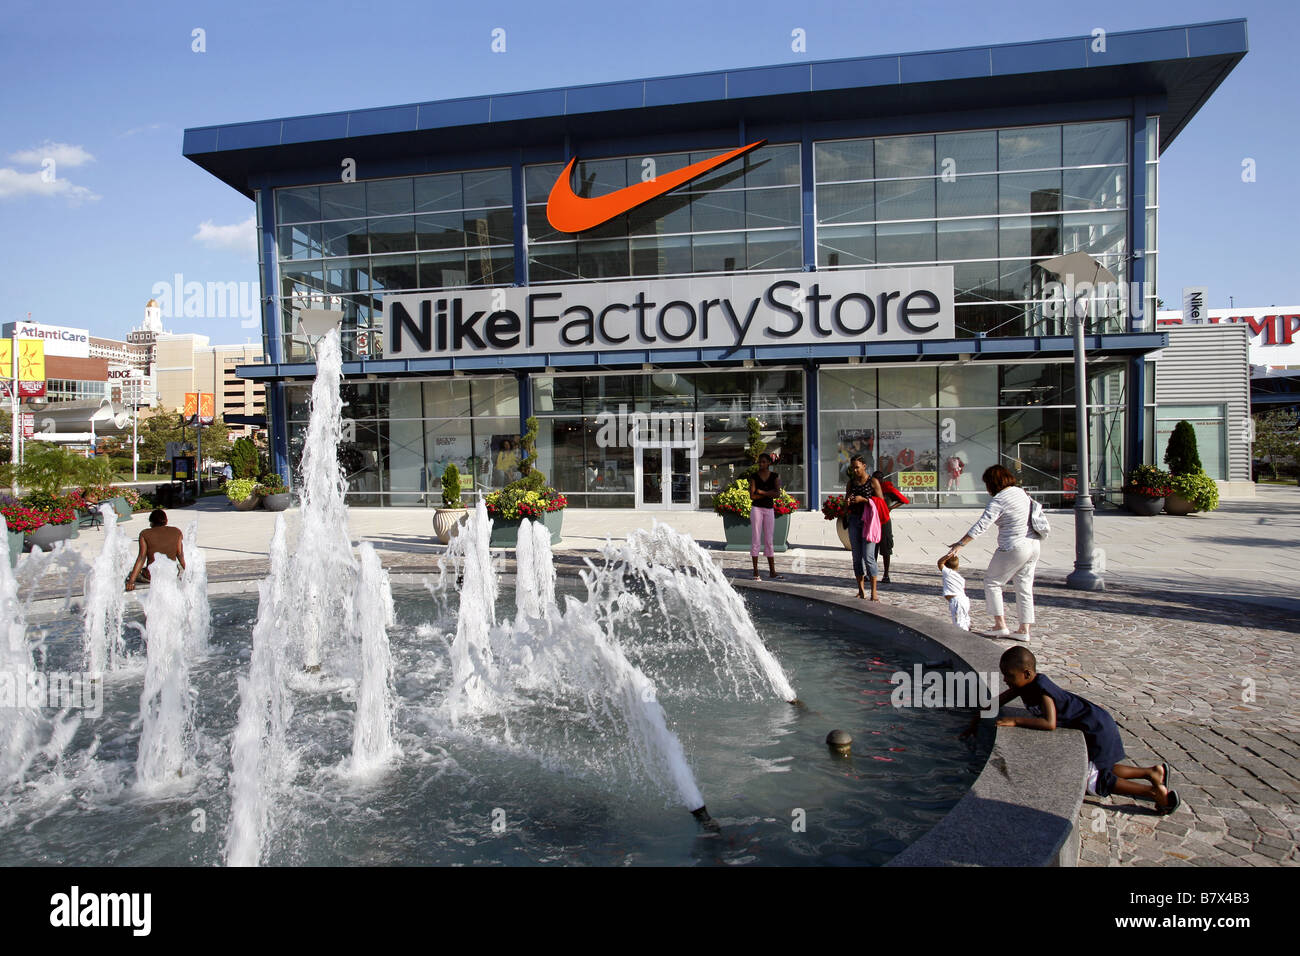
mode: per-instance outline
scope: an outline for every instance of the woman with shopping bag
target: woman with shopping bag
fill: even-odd
[[[853,559],[854,572],[857,584],[857,597],[867,599],[864,587],[864,569],[870,578],[870,601],[878,601],[876,550],[882,536],[882,528],[885,505],[882,490],[878,481],[868,475],[865,463],[861,456],[853,456],[849,465],[845,498],[850,510],[848,518],[848,530]]]

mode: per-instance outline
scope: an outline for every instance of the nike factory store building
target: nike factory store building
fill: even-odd
[[[715,72],[186,130],[184,155],[256,202],[265,364],[240,366],[240,376],[266,383],[275,467],[291,475],[301,452],[315,367],[303,310],[342,312],[344,442],[339,451],[351,505],[438,507],[442,470],[453,461],[478,495],[517,477],[524,420],[537,418],[537,466],[574,507],[700,509],[747,467],[748,420],[755,419],[784,485],[808,509],[842,489],[852,455],[888,473],[919,507],[977,506],[985,499],[980,473],[1002,463],[1047,504],[1069,504],[1078,481],[1073,346],[1061,287],[1040,263],[1067,252],[1088,252],[1118,279],[1087,291],[1087,429],[1094,489],[1117,495],[1124,470],[1154,457],[1156,355],[1169,338],[1155,327],[1159,156],[1247,50],[1244,20],[1112,34],[1100,53],[1093,37]]]

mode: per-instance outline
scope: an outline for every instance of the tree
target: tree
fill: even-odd
[[[1300,458],[1300,423],[1295,416],[1283,410],[1275,410],[1255,417],[1255,434],[1254,451],[1257,456],[1267,458],[1275,481],[1279,478],[1277,459],[1289,457],[1293,459]]]
[[[1187,420],[1178,421],[1169,440],[1163,459],[1172,475],[1191,474],[1202,472],[1203,468],[1198,452],[1196,436],[1193,426]]]
[[[166,452],[167,443],[182,441],[182,434],[177,411],[160,408],[156,413],[139,421],[138,426],[140,441],[140,456],[142,463],[147,463],[150,473],[161,473],[165,464],[170,465]],[[187,434],[186,439],[192,439],[192,434]]]
[[[229,460],[235,479],[255,479],[259,477],[260,456],[254,442],[248,438],[238,438],[231,446]]]

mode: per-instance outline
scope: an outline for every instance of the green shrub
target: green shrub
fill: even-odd
[[[104,484],[113,479],[113,474],[105,474],[109,463],[105,460],[88,459],[71,452],[60,446],[45,442],[32,441],[24,454],[24,461],[17,468],[18,483],[26,490],[56,495],[65,487],[70,485],[91,484]]]
[[[226,496],[233,502],[242,502],[254,494],[257,487],[257,482],[251,479],[233,479],[227,482],[224,488]]]
[[[459,470],[454,463],[449,463],[444,471],[441,479],[443,503],[444,508],[451,509],[458,509],[464,507],[461,496],[461,479]]]
[[[230,463],[235,479],[255,479],[262,469],[259,469],[259,453],[253,441],[248,438],[239,438],[231,445]]]
[[[1219,502],[1219,495],[1215,481],[1202,471],[1191,473],[1175,474],[1171,479],[1170,485],[1175,493],[1183,497],[1198,511],[1211,511],[1217,509]]]
[[[1164,461],[1172,475],[1194,474],[1204,470],[1199,455],[1194,427],[1186,420],[1178,422],[1171,435],[1164,456]]]

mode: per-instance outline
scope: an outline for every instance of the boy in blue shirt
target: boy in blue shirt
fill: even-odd
[[[1171,770],[1167,763],[1143,769],[1119,762],[1126,757],[1116,724],[1107,711],[1085,699],[1064,690],[1036,670],[1036,658],[1025,646],[1011,647],[1001,656],[999,665],[1002,676],[1008,687],[999,697],[999,707],[1019,698],[1033,717],[998,717],[996,725],[1053,731],[1058,726],[1083,731],[1089,760],[1087,793],[1106,797],[1112,793],[1155,802],[1157,814],[1168,815],[1179,807],[1180,800],[1176,792],[1168,788]],[[967,733],[973,733],[980,717],[976,714]]]

